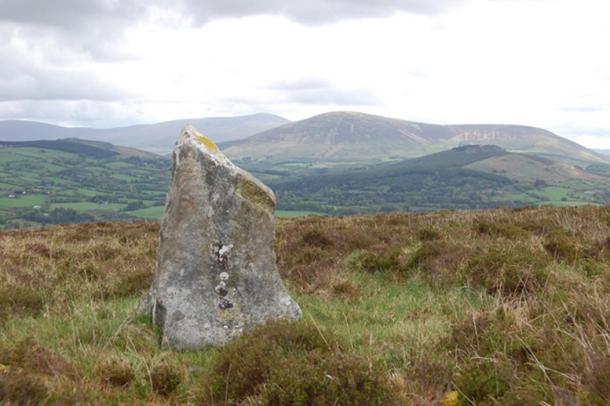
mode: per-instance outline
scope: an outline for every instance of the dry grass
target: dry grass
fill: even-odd
[[[443,396],[456,390],[461,404],[610,404],[610,206],[600,207],[523,209],[415,214],[391,214],[351,217],[311,217],[279,221],[277,246],[279,270],[304,311],[304,328],[342,341],[336,365],[319,362],[302,373],[315,383],[318,369],[331,370],[341,379],[353,379],[334,366],[361,362],[379,367],[403,404],[437,404]],[[157,222],[83,224],[34,230],[0,231],[0,403],[87,403],[178,404],[196,402],[212,376],[202,377],[204,371],[222,371],[222,363],[231,360],[231,351],[208,349],[196,352],[174,354],[159,349],[155,330],[133,311],[137,300],[151,282],[158,237]],[[288,382],[280,372],[294,366],[298,371],[318,358],[314,352],[275,354],[266,367],[267,379],[238,396],[256,405],[266,399],[281,404]],[[350,396],[343,392],[329,392],[318,396]],[[273,391],[262,391],[270,382],[275,385]]]

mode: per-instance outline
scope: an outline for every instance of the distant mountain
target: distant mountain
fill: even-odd
[[[606,156],[610,156],[610,149],[595,149],[597,150],[593,150],[598,153]]]
[[[368,162],[392,159],[417,157],[467,144],[495,144],[510,151],[540,154],[587,162],[605,162],[604,158],[580,145],[542,129],[532,127],[512,125],[450,125],[446,126],[420,123],[354,112],[335,112],[323,114],[264,131],[243,140],[223,145],[225,153],[231,158],[236,160],[277,162],[293,160],[300,161]]]
[[[454,133],[448,145],[459,144],[494,144],[513,152],[518,152],[541,155],[547,155],[551,157],[575,161],[596,162],[607,162],[603,156],[579,144],[559,136],[547,130],[527,126],[511,125],[475,124],[473,125],[454,125],[446,126]]]
[[[314,175],[288,178],[270,182],[276,192],[281,209],[306,210],[344,214],[356,212],[417,209],[424,210],[447,208],[474,208],[495,207],[500,205],[517,206],[546,203],[563,204],[578,204],[586,202],[603,203],[610,200],[610,177],[591,173],[577,166],[527,154],[513,153],[494,145],[468,145],[418,158],[340,171],[336,169],[327,173],[318,173]]]
[[[288,123],[289,121],[281,117],[270,114],[255,114],[246,116],[184,119],[158,123],[106,129],[99,129],[83,127],[70,128],[29,121],[14,120],[0,121],[0,141],[52,140],[62,138],[75,138],[105,142],[144,150],[162,154],[170,153],[181,128],[188,124],[192,124],[217,142],[223,142],[241,139],[268,129]]]

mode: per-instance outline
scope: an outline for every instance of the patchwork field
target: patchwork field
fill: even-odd
[[[168,178],[168,162],[151,154],[141,156],[120,154],[111,149],[104,149],[76,142],[48,141],[40,147],[0,146],[0,227],[9,228],[25,227],[46,224],[69,223],[109,219],[136,219],[141,216],[140,210],[147,215],[154,212],[157,219],[163,208]],[[98,144],[110,148],[106,144]],[[60,150],[52,148],[65,148]]]

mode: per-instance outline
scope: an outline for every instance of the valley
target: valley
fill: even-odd
[[[267,183],[277,193],[277,216],[290,217],[313,214],[338,215],[377,212],[534,206],[547,204],[558,205],[604,204],[610,201],[610,159],[542,129],[520,126],[472,125],[446,126],[417,123],[359,113],[334,112],[295,122],[268,115],[194,120],[205,125],[215,124],[211,136],[220,141],[219,146],[234,162]],[[170,131],[184,122],[178,121],[108,130],[127,147],[107,142],[69,138],[50,140],[46,138],[84,129],[65,129],[18,123],[23,129],[17,131],[14,122],[0,122],[0,139],[39,137],[36,141],[0,141],[0,227],[11,228],[60,223],[117,219],[160,218],[163,214],[170,164],[169,156],[138,149],[129,145],[157,145],[161,133],[167,142],[175,136]],[[275,123],[275,127],[236,141],[237,132],[253,130],[253,123],[262,127]]]
[[[110,144],[73,141],[56,141],[9,143],[0,142],[0,227],[23,227],[35,225],[78,222],[113,219],[135,219],[143,217],[160,217],[162,211],[154,209],[164,206],[169,161],[156,155],[126,148],[116,148]]]

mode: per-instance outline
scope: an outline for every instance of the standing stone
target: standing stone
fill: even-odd
[[[182,130],[174,149],[170,188],[162,224],[155,277],[146,301],[154,322],[161,330],[164,344],[176,349],[196,349],[208,344],[221,345],[253,326],[275,318],[299,318],[301,314],[299,306],[289,295],[279,276],[276,266],[274,249],[275,233],[275,197],[271,190],[250,174],[231,163],[211,140],[200,134],[190,125]]]

